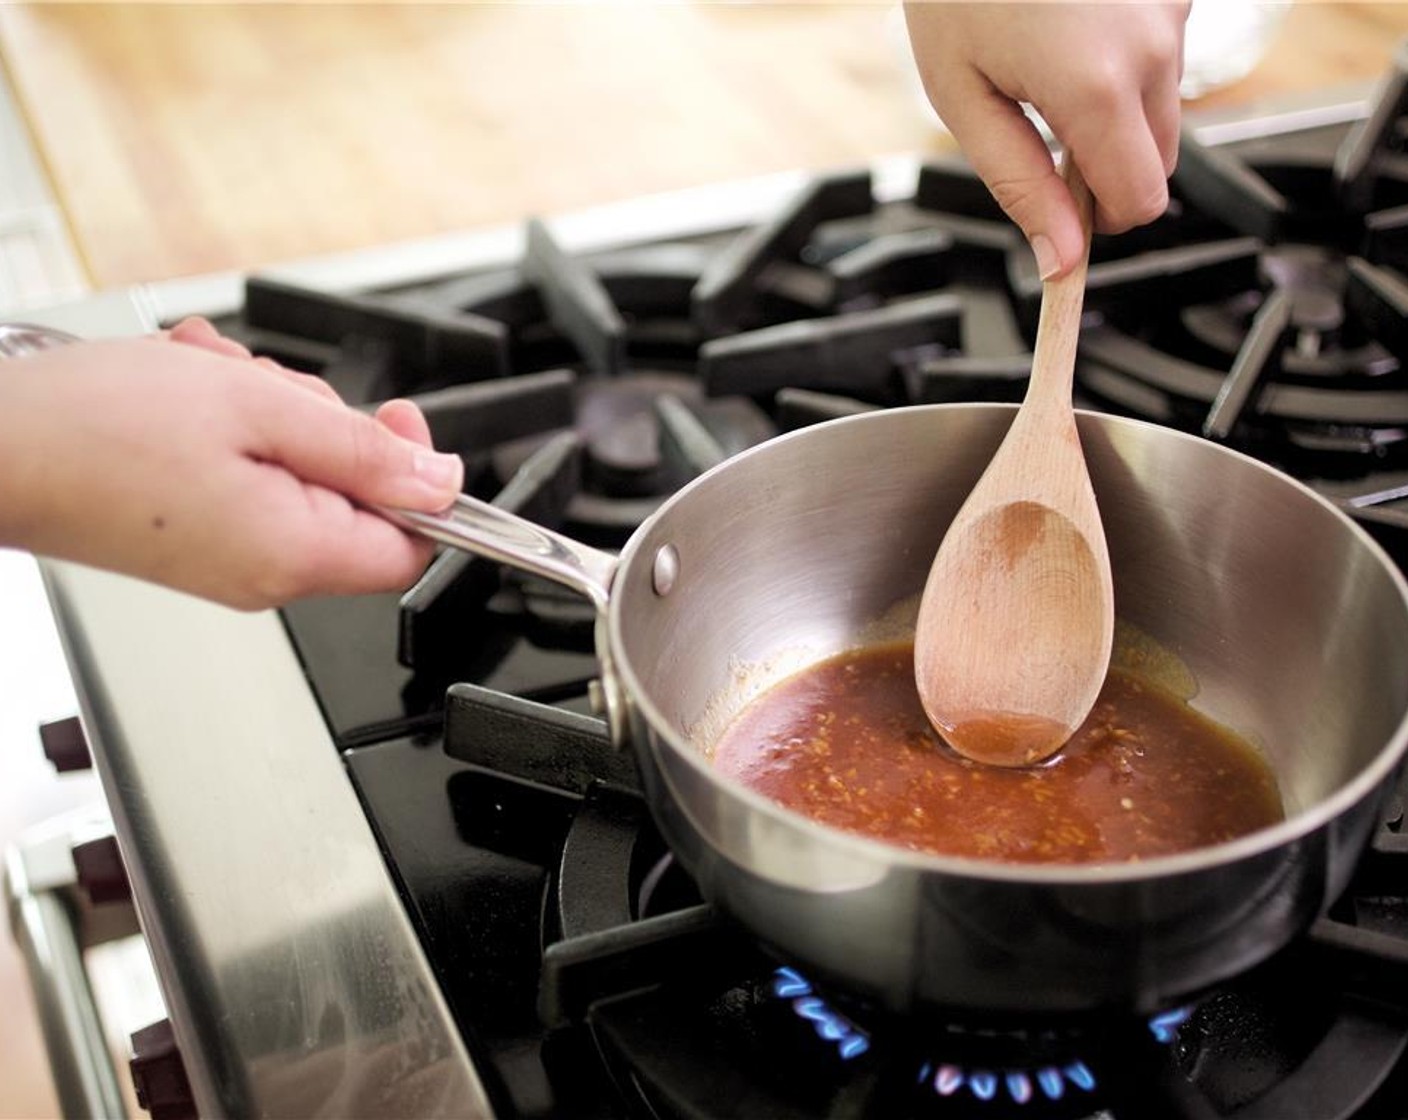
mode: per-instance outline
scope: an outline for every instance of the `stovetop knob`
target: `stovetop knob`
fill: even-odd
[[[171,1023],[168,1019],[163,1019],[131,1034],[132,1056],[129,1063],[138,1103],[147,1110],[153,1120],[194,1120],[198,1114]]]
[[[92,765],[92,758],[80,719],[77,715],[40,724],[39,731],[42,747],[46,756],[57,771],[66,772],[90,769]]]
[[[78,884],[94,905],[106,903],[132,901],[131,888],[115,836],[110,835],[75,845],[72,852]]]

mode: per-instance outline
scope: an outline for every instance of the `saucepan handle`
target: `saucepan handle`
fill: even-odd
[[[440,543],[493,560],[558,583],[587,597],[601,613],[608,605],[611,582],[619,561],[614,555],[592,548],[481,500],[461,494],[448,510],[434,514],[377,506],[377,511],[401,528],[424,535]]]
[[[0,323],[0,358],[21,357],[58,346],[80,341],[79,337],[55,328],[26,323]]]
[[[375,511],[405,530],[418,533],[444,544],[558,583],[588,598],[597,610],[599,621],[606,618],[612,581],[620,562],[615,555],[595,549],[478,499],[461,494],[447,511],[434,514],[377,506]],[[627,706],[609,641],[599,634],[597,653],[600,667],[598,709],[604,714],[612,742],[623,748],[631,741]]]

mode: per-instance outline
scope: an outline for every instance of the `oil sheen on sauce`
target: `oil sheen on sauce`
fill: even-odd
[[[715,746],[714,763],[721,771],[794,810],[828,825],[916,850],[1013,862],[1078,863],[1139,860],[1221,842],[1272,824],[1285,816],[1271,766],[1250,745],[1153,684],[1124,670],[1112,669],[1089,718],[1061,751],[1042,766],[1014,769],[977,764],[953,752],[929,725],[914,685],[912,643],[873,646],[825,660],[774,686],[742,711]]]

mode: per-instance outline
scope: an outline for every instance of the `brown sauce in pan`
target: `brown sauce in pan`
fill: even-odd
[[[1063,750],[1044,765],[1016,770],[967,761],[945,745],[927,721],[914,684],[912,643],[872,647],[831,658],[776,685],[744,709],[726,731],[713,752],[716,767],[785,806],[831,826],[917,850],[1014,862],[1075,863],[1137,860],[1217,843],[1272,824],[1284,816],[1273,770],[1251,746],[1162,689],[1124,670],[1112,669],[1091,715]]]

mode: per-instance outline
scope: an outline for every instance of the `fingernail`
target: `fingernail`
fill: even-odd
[[[458,490],[462,484],[463,472],[463,463],[457,455],[427,451],[417,451],[414,458],[414,469],[417,477],[435,489]]]
[[[1048,279],[1060,269],[1060,260],[1054,245],[1044,234],[1038,233],[1031,238],[1031,247],[1035,256],[1039,274],[1042,280]]]

